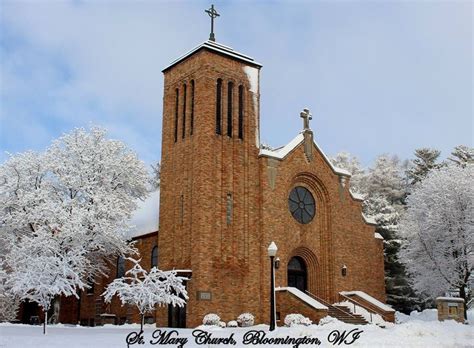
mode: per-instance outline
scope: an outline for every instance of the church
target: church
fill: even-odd
[[[374,223],[363,216],[361,207],[362,199],[350,192],[350,173],[333,166],[316,142],[310,126],[311,115],[308,109],[301,111],[302,129],[287,145],[275,149],[261,148],[259,139],[260,87],[260,72],[262,65],[249,56],[218,43],[211,31],[211,38],[177,59],[164,69],[164,81],[160,203],[158,243],[160,270],[176,269],[189,278],[187,285],[189,300],[185,309],[159,308],[156,317],[157,326],[194,327],[201,324],[204,315],[216,312],[224,321],[235,320],[240,313],[251,312],[259,323],[268,323],[270,319],[270,285],[271,263],[266,250],[272,241],[277,245],[275,278],[276,290],[276,318],[281,321],[287,313],[301,313],[317,322],[323,316],[339,310],[331,304],[344,300],[357,302],[360,306],[380,311],[382,316],[393,322],[393,311],[383,303],[385,298],[383,239],[374,229]]]
[[[345,301],[394,322],[394,311],[384,304],[385,296],[383,237],[375,232],[374,223],[362,214],[362,198],[350,191],[350,172],[334,167],[316,142],[318,135],[311,130],[311,114],[309,110],[295,110],[295,118],[301,119],[302,129],[288,144],[278,148],[262,147],[260,143],[260,73],[262,65],[249,56],[216,42],[212,30],[210,38],[164,68],[161,171],[160,191],[152,196],[156,200],[154,224],[133,235],[144,267],[158,266],[162,270],[176,270],[188,279],[186,284],[189,299],[185,307],[158,307],[156,313],[146,319],[160,327],[197,327],[207,313],[215,313],[227,322],[246,312],[254,314],[256,323],[270,323],[271,267],[275,267],[274,274],[277,324],[282,325],[286,314],[300,313],[316,322],[329,314],[347,322],[364,323],[364,318],[334,304]],[[138,313],[131,308],[121,306],[118,299],[106,306],[100,296],[105,285],[123,272],[127,265],[119,259],[110,277],[96,281],[95,287],[82,294],[80,300],[62,301],[60,321],[93,325],[109,323],[139,322]],[[267,249],[273,241],[277,247],[275,262],[270,262]]]

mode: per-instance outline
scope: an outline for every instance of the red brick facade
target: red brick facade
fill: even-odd
[[[331,303],[337,302],[339,291],[359,290],[385,302],[383,241],[374,237],[374,228],[363,220],[360,201],[355,199],[349,191],[349,176],[333,167],[313,141],[312,131],[307,130],[285,149],[261,152],[259,138],[259,80],[260,65],[249,58],[209,43],[164,70],[164,83],[159,233],[137,238],[143,266],[149,267],[152,247],[159,245],[159,268],[185,270],[191,277],[187,284],[189,299],[181,325],[197,327],[207,313],[216,313],[225,321],[235,320],[240,313],[249,312],[254,315],[256,323],[269,323],[270,264],[266,249],[272,240],[277,244],[280,267],[275,271],[276,286],[288,287],[287,263],[295,255],[305,262],[308,292]],[[137,311],[121,306],[117,298],[109,305],[104,305],[100,295],[116,274],[112,272],[111,277],[99,280],[92,294],[82,294],[80,300],[62,304],[69,314],[62,322],[105,323],[103,313],[114,313],[115,322],[138,321]],[[289,212],[288,197],[294,186],[303,186],[310,191],[316,201],[316,214],[309,224],[298,223]],[[310,313],[308,306],[287,294],[278,294],[277,303],[279,313],[300,312],[317,321],[322,313]],[[173,325],[168,308],[157,308],[155,321],[159,327]],[[216,134],[217,87],[219,78],[221,86],[221,134]],[[243,107],[243,138],[239,137],[239,111]],[[243,100],[239,98],[239,88],[243,89]],[[234,88],[229,98],[229,82]],[[346,275],[341,274],[343,265],[347,271]],[[228,125],[227,119],[232,119],[232,128]],[[299,121],[295,109],[295,123]]]
[[[381,301],[385,301],[383,245],[381,240],[374,238],[374,228],[363,220],[360,201],[353,198],[349,191],[349,178],[332,168],[326,158],[312,141],[311,131],[284,156],[279,157],[280,151],[264,152],[259,150],[259,87],[255,77],[259,75],[260,65],[203,47],[165,70],[163,121],[159,248],[160,252],[160,268],[192,269],[192,277],[188,284],[189,300],[186,312],[186,326],[191,327],[199,325],[204,315],[211,312],[216,313],[225,321],[233,320],[244,311],[254,313],[257,323],[269,321],[269,261],[266,250],[271,241],[275,241],[282,267],[276,271],[276,286],[287,286],[287,265],[292,256],[300,256],[306,264],[308,277],[307,291],[332,303],[337,301],[339,291],[357,289],[368,293]],[[302,225],[293,218],[288,209],[288,195],[294,186],[303,186],[310,190],[316,201],[316,215],[311,223]],[[238,95],[234,92],[239,85],[244,86],[244,137],[240,140],[237,134]],[[221,134],[216,134],[217,80],[222,79],[221,111],[222,119]],[[232,136],[227,135],[228,82],[235,86],[232,98]],[[157,323],[160,327],[168,325],[166,308],[158,309]],[[198,292],[209,292],[212,300],[198,300]],[[344,264],[347,268],[347,276],[342,276],[341,269]],[[194,108],[190,91],[194,84]],[[191,112],[194,118],[194,126],[191,133]],[[183,114],[186,118],[183,138]],[[295,122],[300,122],[296,115]]]

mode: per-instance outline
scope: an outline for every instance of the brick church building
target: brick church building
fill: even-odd
[[[363,216],[361,207],[362,199],[350,192],[350,173],[333,166],[315,141],[317,134],[310,129],[310,111],[295,112],[295,118],[301,116],[302,130],[286,145],[275,149],[261,148],[259,139],[260,95],[260,71],[262,66],[252,58],[209,39],[163,69],[164,81],[161,174],[159,197],[159,224],[134,236],[145,268],[155,265],[164,270],[174,269],[188,277],[187,286],[189,300],[185,308],[161,307],[147,320],[159,326],[197,327],[207,313],[216,313],[225,321],[235,320],[240,313],[251,312],[258,323],[268,323],[270,319],[270,260],[266,250],[273,240],[278,248],[275,274],[277,318],[281,326],[286,313],[300,313],[316,321],[329,314],[349,322],[357,322],[357,317],[332,304],[345,300],[352,302],[393,322],[393,310],[383,304],[385,297],[383,239],[375,231],[374,224]],[[138,321],[138,314],[131,308],[120,306],[118,299],[106,306],[100,297],[105,285],[127,266],[120,259],[110,277],[98,280],[92,292],[82,294],[79,302],[73,299],[63,301],[60,321],[89,325]]]

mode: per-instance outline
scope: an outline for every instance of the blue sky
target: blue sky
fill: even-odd
[[[261,75],[261,140],[275,146],[286,144],[300,131],[302,125],[299,113],[303,107],[309,107],[313,114],[312,126],[317,141],[326,153],[331,155],[343,150],[356,154],[367,166],[381,153],[397,154],[402,158],[411,158],[414,149],[421,147],[438,147],[446,157],[454,146],[461,144],[473,146],[473,2],[461,1],[214,1],[221,15],[216,22],[216,40],[252,57],[263,64]],[[160,159],[163,76],[160,69],[209,37],[209,17],[203,12],[211,3],[206,1],[15,1],[2,0],[0,6],[0,163],[8,157],[5,153],[45,149],[52,140],[75,127],[97,125],[108,128],[111,137],[123,140],[148,164]]]

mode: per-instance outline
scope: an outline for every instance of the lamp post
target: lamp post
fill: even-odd
[[[275,297],[275,293],[274,270],[274,259],[276,255],[278,249],[275,243],[272,241],[267,250],[268,252],[268,256],[270,257],[271,265],[271,289],[270,308],[271,306],[270,313],[270,326],[269,330],[272,331],[276,330],[275,329],[276,323],[276,316]]]

